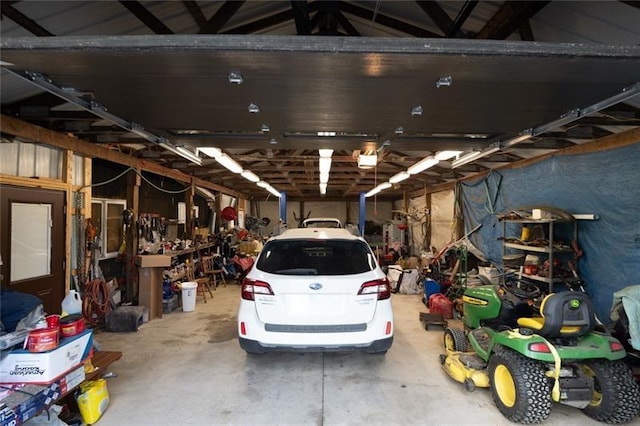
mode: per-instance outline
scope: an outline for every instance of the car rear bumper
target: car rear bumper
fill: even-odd
[[[267,345],[257,341],[240,337],[239,339],[240,347],[249,353],[262,353],[275,351],[298,352],[331,352],[354,351],[361,351],[369,353],[379,353],[386,352],[392,346],[393,340],[393,336],[381,339],[362,345]]]

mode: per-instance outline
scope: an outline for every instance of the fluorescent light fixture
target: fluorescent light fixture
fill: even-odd
[[[159,146],[192,162],[198,165],[202,165],[202,160],[197,156],[189,151],[181,147],[176,147],[168,141],[166,142],[159,142]],[[179,150],[178,148],[182,148],[184,151]]]
[[[270,126],[266,124],[263,124],[261,127],[260,131],[263,133],[271,132],[270,131]]]
[[[243,83],[243,78],[241,74],[237,72],[231,72],[228,77],[228,81],[233,84],[238,84],[238,85]]]
[[[375,195],[380,192],[380,189],[376,188],[371,189],[373,190],[368,191],[365,195],[366,198],[368,198],[374,195]]]
[[[270,185],[268,185],[265,189],[272,194],[277,197],[280,197],[281,195],[279,191],[278,191]]]
[[[520,143],[524,141],[532,138],[533,134],[533,129],[527,129],[519,134],[518,136],[512,138],[505,141],[500,144],[501,148],[507,148]]]
[[[202,161],[200,157],[191,151],[186,148],[181,146],[177,146],[176,149],[180,154],[183,158],[187,159],[201,166],[202,162]]]
[[[317,136],[322,137],[334,137],[336,136],[336,132],[334,131],[318,131],[317,134]]]
[[[457,159],[452,162],[452,168],[456,168],[478,159],[485,157],[494,153],[500,150],[500,146],[495,146],[479,151],[473,151]]]
[[[329,157],[320,157],[319,162],[319,167],[320,173],[329,173],[331,167],[332,159]]]
[[[438,160],[441,161],[445,161],[457,156],[461,154],[462,152],[463,151],[449,150],[443,150],[445,151],[440,151],[436,153],[434,157]]]
[[[380,192],[385,189],[392,187],[392,184],[388,182],[385,182],[380,184],[365,194],[365,197],[369,197],[374,195]]]
[[[319,186],[321,195],[326,195],[327,187],[327,183],[320,183]]]
[[[358,167],[363,169],[367,169],[375,167],[377,164],[377,154],[366,155],[361,153],[358,157]]]
[[[423,110],[421,106],[416,106],[412,108],[411,113],[412,116],[421,116],[423,112]]]
[[[408,173],[412,175],[420,173],[425,170],[439,163],[439,160],[432,156],[428,156],[411,166],[407,169]]]
[[[234,173],[241,173],[244,169],[238,163],[225,153],[223,153],[214,159],[224,167]]]
[[[212,158],[216,158],[222,154],[222,150],[220,148],[214,147],[199,147],[198,146],[197,151],[202,152]]]
[[[333,153],[333,149],[319,149],[318,151],[321,158],[329,158],[331,157]]]
[[[261,181],[256,182],[256,185],[259,187],[264,188],[266,189],[269,185],[268,183],[260,180]]]
[[[329,172],[323,173],[325,172],[320,172],[319,179],[320,183],[327,183],[329,179]]]
[[[258,105],[254,103],[251,103],[248,107],[248,109],[249,113],[256,114],[260,112],[260,109]]]
[[[395,129],[395,134],[396,134],[400,135],[404,133],[404,128],[401,126],[400,126]]]
[[[398,173],[390,178],[389,177],[389,181],[391,184],[395,184],[405,180],[410,177],[410,175],[407,171],[403,171]]]
[[[270,144],[273,145],[277,145],[278,143],[277,139],[273,138],[270,139]]]
[[[260,179],[256,174],[249,170],[244,170],[241,172],[241,176],[250,181],[254,183],[256,183],[260,181]]]

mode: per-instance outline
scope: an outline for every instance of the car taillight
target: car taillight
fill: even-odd
[[[533,352],[546,353],[550,353],[551,351],[547,344],[545,343],[540,342],[536,343],[532,343],[528,345],[529,350]]]
[[[242,285],[241,294],[242,299],[247,300],[255,300],[254,297],[255,294],[270,295],[274,295],[274,294],[269,284],[265,282],[244,278]]]
[[[364,295],[377,294],[377,300],[382,300],[389,299],[391,295],[391,292],[388,280],[386,278],[368,282],[361,285],[358,295]]]
[[[615,352],[619,351],[624,350],[624,349],[623,345],[619,342],[615,341],[610,341],[610,348],[612,352]]]

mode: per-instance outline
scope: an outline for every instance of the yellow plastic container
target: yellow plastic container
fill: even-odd
[[[100,378],[99,380],[86,382],[80,386],[80,393],[77,398],[77,401],[81,416],[86,424],[95,424],[106,410],[109,404],[109,397],[106,380]]]

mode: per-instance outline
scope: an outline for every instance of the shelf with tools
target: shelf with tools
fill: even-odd
[[[574,252],[571,243],[577,241],[577,221],[560,218],[516,217],[518,218],[502,218],[503,226],[503,267],[505,271],[517,274],[525,278],[547,284],[547,288],[543,290],[549,293],[554,292],[554,284],[563,282],[559,274],[561,261]],[[519,237],[509,236],[517,232],[517,224],[520,228]],[[562,232],[562,239],[557,235]]]

